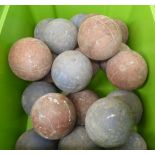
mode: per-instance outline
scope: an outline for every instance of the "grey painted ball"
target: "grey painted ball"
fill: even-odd
[[[69,50],[71,51],[66,51],[61,54],[57,56],[53,63],[51,74],[52,74],[52,78],[57,87],[66,93],[72,93],[77,92],[81,90],[87,86],[90,81],[92,77],[93,73],[92,65],[89,59],[84,55],[80,52],[76,50]]]
[[[138,133],[136,132],[132,132],[129,138],[126,143],[122,146],[117,148],[119,150],[146,150],[147,149],[147,145],[145,141],[142,136]]]
[[[91,140],[98,145],[104,148],[110,148],[119,146],[124,144],[127,140],[133,128],[134,123],[133,120],[132,114],[130,109],[129,106],[120,100],[115,98],[102,98],[93,103],[93,105],[89,108],[87,113],[86,116],[85,124],[86,126],[86,130]]]
[[[66,19],[64,19],[58,18],[60,19],[55,19],[48,23],[45,29],[44,34],[45,42],[54,53],[59,54],[65,51],[74,49],[76,47],[77,43],[77,29],[75,25],[70,21]]]
[[[130,91],[120,90],[116,90],[112,92],[107,96],[110,97],[114,97],[121,100],[127,104],[128,104],[131,109],[131,110],[133,114],[134,119],[136,124],[140,122],[142,116],[143,110],[142,104],[141,101],[137,95]]]
[[[18,139],[16,143],[15,149],[18,150],[53,150],[57,149],[58,143],[58,141],[53,140],[49,140],[44,138],[39,135],[32,129],[31,129],[27,131],[22,134]]]
[[[57,88],[53,85],[43,81],[38,81],[40,82],[35,82],[31,83],[28,87],[27,86],[22,95],[22,105],[25,112],[26,112],[29,116],[33,105],[38,98],[48,93],[55,92],[57,92]]]
[[[100,148],[88,137],[87,131],[86,133],[85,127],[81,126],[79,126],[75,128],[71,133],[60,140],[58,145],[58,149],[63,150],[95,150]]]
[[[86,19],[88,15],[86,14],[84,14],[80,13],[82,14],[77,14],[72,17],[71,20],[76,27],[79,28],[82,22]]]
[[[45,28],[49,22],[53,20],[53,18],[46,18],[48,19],[44,19],[40,21],[39,22],[36,26],[34,32],[34,37],[43,41],[45,40],[43,36],[43,31],[44,33]]]

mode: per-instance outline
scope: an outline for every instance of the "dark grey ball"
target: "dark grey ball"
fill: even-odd
[[[77,14],[72,17],[71,20],[77,28],[79,28],[82,22],[86,19],[88,15],[86,14],[84,14],[80,13],[82,14]]]
[[[43,138],[39,135],[32,129],[31,129],[27,131],[22,134],[18,139],[16,143],[15,149],[18,150],[53,150],[57,149],[58,143],[58,141],[52,140],[50,140]]]
[[[129,138],[126,143],[122,146],[117,148],[119,150],[146,150],[147,149],[147,145],[145,141],[142,136],[138,133],[136,132],[132,132]]]
[[[31,109],[36,100],[40,97],[48,93],[54,92],[58,92],[55,86],[44,81],[38,81],[40,82],[35,82],[31,83],[28,87],[27,86],[22,95],[22,105],[25,112],[29,115],[30,115]]]
[[[130,91],[120,90],[116,90],[112,92],[107,96],[110,97],[114,97],[121,100],[127,104],[128,104],[131,109],[131,110],[133,114],[134,119],[136,124],[140,122],[142,116],[143,110],[142,104],[141,101],[137,95]]]
[[[48,23],[45,29],[44,34],[45,41],[46,43],[49,47],[54,53],[59,54],[65,51],[74,49],[76,47],[77,43],[77,29],[75,25],[70,21],[66,19],[64,19],[58,18],[60,19],[55,19]]]
[[[134,122],[133,119],[131,111],[128,105],[121,101],[121,100],[114,98],[102,98],[93,103],[91,107],[88,110],[85,121],[86,129],[87,132],[92,141],[98,145],[104,148],[110,148],[119,146],[125,143],[129,137],[131,130],[132,132]]]
[[[69,50],[71,51],[66,51],[61,54],[57,56],[53,63],[51,72],[52,76],[52,78],[57,87],[66,93],[72,93],[77,92],[81,90],[87,86],[90,81],[92,77],[93,73],[92,65],[89,59],[84,55],[80,52],[76,50]]]
[[[85,127],[81,126],[79,126],[75,128],[71,133],[60,140],[58,145],[58,149],[63,150],[95,150],[100,148],[93,142],[92,141],[88,136],[86,132]]]
[[[53,20],[53,18],[46,18],[48,19],[44,19],[40,21],[39,22],[36,26],[34,32],[34,37],[43,41],[44,41],[43,33],[45,29],[45,28],[49,22]]]

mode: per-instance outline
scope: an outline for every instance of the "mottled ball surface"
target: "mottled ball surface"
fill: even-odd
[[[46,43],[49,47],[54,53],[59,54],[65,51],[74,49],[77,44],[77,29],[75,25],[70,21],[66,19],[65,19],[57,18],[59,19],[55,19],[48,23],[45,29],[44,34],[45,41]]]
[[[69,50],[71,51],[66,51],[61,54],[58,56],[56,58],[53,63],[52,68],[51,75],[52,73],[52,78],[57,87],[63,91],[67,93],[71,93],[80,91],[81,90],[87,86],[90,81],[92,77],[93,72],[92,65],[89,59],[84,55],[80,52],[76,50]]]
[[[22,105],[25,112],[26,112],[29,116],[30,114],[32,107],[37,99],[42,96],[48,93],[55,92],[57,92],[58,91],[54,85],[48,83],[43,81],[38,81],[40,82],[35,82],[31,83],[28,87],[27,86],[22,95]]]
[[[48,19],[44,19],[40,21],[39,22],[36,26],[34,32],[34,37],[43,41],[46,39],[43,38],[43,34],[46,27],[49,22],[53,20],[53,18],[46,18]]]
[[[95,101],[99,99],[98,95],[94,92],[90,90],[85,90],[75,93],[70,94],[69,97],[73,103],[74,103],[77,114],[77,124],[80,125],[85,125],[85,120],[86,114],[89,108]]]
[[[117,53],[122,41],[122,36],[121,31],[118,25],[118,24],[108,17],[101,15],[97,15],[88,18],[81,24],[78,35],[78,41],[79,47],[81,51],[82,52],[90,58],[96,60],[105,60],[111,57]]]
[[[142,115],[143,109],[141,101],[137,95],[130,91],[120,90],[116,90],[112,92],[107,96],[110,97],[114,97],[121,100],[127,104],[128,104],[132,111],[134,118],[136,124],[140,122]]]
[[[104,98],[97,100],[88,110],[88,111],[86,115],[85,126],[86,124],[86,130],[91,140],[98,145],[104,148],[109,148],[119,146],[125,143],[129,137],[129,136],[134,124],[132,114],[130,109],[129,106],[120,100],[115,98]]]
[[[142,86],[145,81],[147,77],[148,69],[147,70],[147,65],[143,57],[139,54],[133,51],[134,52],[126,51],[122,51],[110,59],[107,63],[106,71],[108,79],[112,82],[112,84],[121,89],[128,90],[133,90]]]
[[[121,30],[122,36],[122,40],[125,44],[127,42],[128,38],[128,29],[127,25],[121,20],[118,19],[114,20],[119,26]]]
[[[72,102],[65,96],[61,94],[55,93],[50,93],[41,97],[37,100],[32,108],[31,113],[32,123],[34,128],[37,133],[45,138],[53,140],[62,138],[63,137],[69,133],[73,128],[76,121],[76,115],[74,106]]]
[[[77,14],[71,18],[71,20],[76,27],[79,28],[82,22],[86,19],[87,15],[88,14]]]
[[[135,132],[131,133],[131,134],[129,138],[126,143],[122,146],[117,148],[119,150],[147,150],[147,145],[145,141],[141,135],[136,132]]]
[[[31,81],[33,81],[38,80],[42,78],[49,72],[53,61],[53,57],[49,49],[46,44],[45,44],[41,41],[37,39],[28,37],[29,38],[25,38],[21,39],[14,43],[15,44],[11,47],[8,58],[9,64],[11,69],[15,75],[24,80]]]
[[[18,150],[56,150],[57,148],[58,142],[53,140],[49,140],[44,138],[39,135],[32,129],[31,129],[27,131],[22,134],[18,139],[16,143],[15,149]]]
[[[84,127],[80,126],[78,127],[76,127],[71,133],[60,140],[58,145],[58,149],[63,150],[95,150],[100,148],[93,142],[92,141],[88,136],[86,131]]]

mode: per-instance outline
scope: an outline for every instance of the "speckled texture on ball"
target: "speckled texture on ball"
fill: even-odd
[[[77,43],[77,29],[75,25],[70,21],[66,19],[57,18],[59,19],[55,19],[48,23],[45,29],[44,34],[45,41],[46,43],[49,47],[54,53],[59,54],[65,51],[74,49],[76,47]]]
[[[57,92],[58,91],[54,85],[48,83],[43,81],[38,81],[40,82],[35,82],[31,83],[28,87],[27,86],[22,95],[22,105],[25,112],[29,115],[30,115],[31,109],[37,99],[42,96],[48,93],[55,92]]]
[[[139,54],[133,51],[134,52],[126,51],[122,51],[110,59],[107,63],[106,71],[108,79],[112,82],[112,84],[116,86],[121,89],[128,90],[133,90],[143,85],[147,77],[147,71],[148,73],[147,65],[143,57]]]
[[[72,17],[71,20],[76,27],[79,28],[82,22],[86,19],[87,15],[88,14],[84,14],[80,13],[82,14],[77,14]]]
[[[66,51],[59,55],[54,61],[52,67],[52,78],[57,87],[63,91],[67,93],[71,93],[79,91],[86,87],[90,81],[92,77],[93,72],[92,65],[89,59],[84,55],[80,52],[76,50],[69,50],[71,51]]]
[[[124,144],[129,137],[131,131],[133,127],[133,117],[130,109],[129,106],[120,100],[115,98],[102,98],[93,103],[93,105],[89,108],[87,113],[85,122],[86,130],[89,136],[92,140],[93,142],[102,147],[107,148],[115,147]]]
[[[119,150],[147,150],[147,146],[145,141],[141,135],[136,132],[132,132],[129,138],[126,143],[122,146],[117,148]]]
[[[16,147],[15,145],[16,150],[56,150],[57,148],[58,142],[54,140],[49,140],[44,138],[39,135],[32,129],[31,129],[27,131],[22,134],[18,139],[16,143]]]
[[[81,51],[82,52],[90,58],[96,60],[105,60],[111,57],[117,53],[122,41],[122,36],[121,31],[118,25],[118,24],[108,17],[100,15],[96,15],[86,19],[81,25],[79,30],[78,37],[78,41],[79,47]]]
[[[107,96],[110,97],[114,97],[121,100],[127,104],[128,104],[132,111],[134,118],[136,124],[140,122],[142,115],[143,109],[141,101],[137,95],[130,91],[120,90],[116,90],[112,92]]]
[[[75,124],[76,120],[76,115],[74,106],[72,102],[65,96],[61,94],[55,93],[50,93],[41,97],[37,100],[32,108],[31,112],[31,116],[32,122],[34,128],[37,133],[45,138],[55,140],[55,139],[59,139],[63,137],[69,133],[73,128]]]
[[[92,141],[88,136],[84,127],[80,126],[79,126],[75,128],[71,133],[60,140],[58,145],[58,149],[63,150],[95,150],[100,148],[93,142]]]
[[[98,95],[94,92],[90,90],[85,90],[75,93],[73,93],[68,96],[71,100],[74,103],[77,115],[77,124],[80,125],[85,125],[85,120],[86,114],[89,108],[93,103],[99,99]]]
[[[10,67],[14,74],[24,80],[31,81],[33,81],[38,80],[42,78],[49,72],[53,61],[53,57],[48,47],[41,41],[37,39],[28,37],[29,38],[24,38],[19,40],[11,47],[8,58],[9,63]]]
[[[121,30],[122,36],[122,40],[125,44],[127,42],[128,38],[128,28],[126,24],[121,20],[117,19],[113,20],[118,24]]]
[[[39,22],[36,26],[34,32],[34,37],[43,41],[45,40],[43,37],[43,33],[45,29],[45,28],[49,22],[53,20],[53,18],[46,18],[48,19],[44,19],[40,21]]]

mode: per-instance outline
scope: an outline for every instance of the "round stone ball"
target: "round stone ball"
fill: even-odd
[[[82,22],[86,19],[87,15],[88,14],[84,14],[80,13],[81,14],[77,14],[71,18],[71,20],[76,27],[79,28]]]
[[[120,147],[116,148],[119,150],[147,150],[147,145],[145,141],[141,135],[136,132],[132,132],[129,138],[125,144]]]
[[[81,24],[78,35],[78,42],[80,50],[87,56],[92,59],[97,60],[105,60],[115,55],[118,51],[122,41],[122,36],[121,31],[118,25],[118,24],[108,17],[101,15],[98,15],[87,18],[82,24]]]
[[[38,80],[42,78],[49,72],[53,61],[53,57],[49,49],[46,44],[45,44],[41,41],[37,39],[28,37],[29,38],[24,38],[19,40],[11,47],[8,58],[9,64],[11,69],[15,75],[24,80],[30,81],[34,81]]]
[[[90,81],[92,77],[93,73],[92,65],[89,59],[79,51],[75,50],[69,50],[71,51],[66,51],[61,54],[58,56],[56,58],[53,63],[52,68],[51,75],[52,73],[52,78],[57,87],[66,93],[72,93],[77,92],[83,89],[87,86]]]
[[[56,150],[58,146],[58,142],[55,140],[49,140],[44,138],[39,135],[32,129],[31,129],[27,131],[22,134],[18,139],[16,143],[15,149],[18,150]]]
[[[59,19],[55,19],[48,23],[44,31],[44,36],[43,34],[46,43],[49,47],[54,53],[59,54],[65,51],[74,49],[76,47],[77,43],[77,29],[75,25],[70,21],[66,19],[57,18]]]
[[[120,52],[109,60],[108,59],[106,70],[107,76],[108,78],[112,83],[114,85],[120,89],[127,90],[133,90],[138,88],[143,85],[147,77],[148,69],[147,70],[147,65],[144,59],[141,55],[136,52],[126,51],[120,51]]]
[[[137,125],[140,121],[142,116],[143,110],[142,104],[141,101],[137,95],[130,91],[120,90],[116,90],[112,92],[107,96],[110,97],[114,97],[121,100],[127,104],[128,104],[131,109],[131,111],[132,111],[135,122]]]
[[[122,42],[120,47],[119,50],[120,51],[132,51],[129,47],[129,46]]]
[[[75,124],[76,120],[76,114],[75,109],[73,104],[67,97],[62,94],[56,93],[50,93],[41,97],[37,100],[32,108],[31,113],[31,117],[33,126],[36,132],[43,137],[49,139],[54,140],[59,139],[65,136],[71,132]]]
[[[43,37],[43,35],[45,28],[49,22],[53,20],[53,18],[46,18],[48,19],[44,19],[40,21],[39,22],[36,26],[34,32],[34,37],[43,41],[45,40]]]
[[[73,93],[68,96],[71,100],[74,103],[77,115],[77,124],[80,125],[85,125],[85,120],[86,114],[89,108],[93,103],[99,99],[98,95],[94,92],[90,90],[85,90],[75,93]]]
[[[70,134],[64,137],[60,140],[58,145],[58,149],[63,150],[95,150],[100,148],[89,138],[87,133],[85,129],[85,127],[81,126],[77,126]]]
[[[86,113],[86,118],[85,122],[86,130],[91,140],[98,145],[104,148],[110,148],[119,146],[124,144],[127,140],[132,130],[134,125],[133,118],[131,111],[128,105],[120,100],[115,98],[102,98],[93,103],[93,104],[88,110],[87,115]]]
[[[43,81],[38,81],[40,82],[35,82],[31,83],[28,87],[27,86],[22,95],[22,105],[25,112],[26,112],[29,116],[32,108],[32,107],[37,99],[44,95],[48,93],[55,92],[57,92],[58,91],[54,85],[48,83]]]
[[[122,36],[122,40],[125,44],[127,42],[128,38],[128,28],[126,24],[121,20],[117,19],[113,20],[118,24],[121,30]]]

